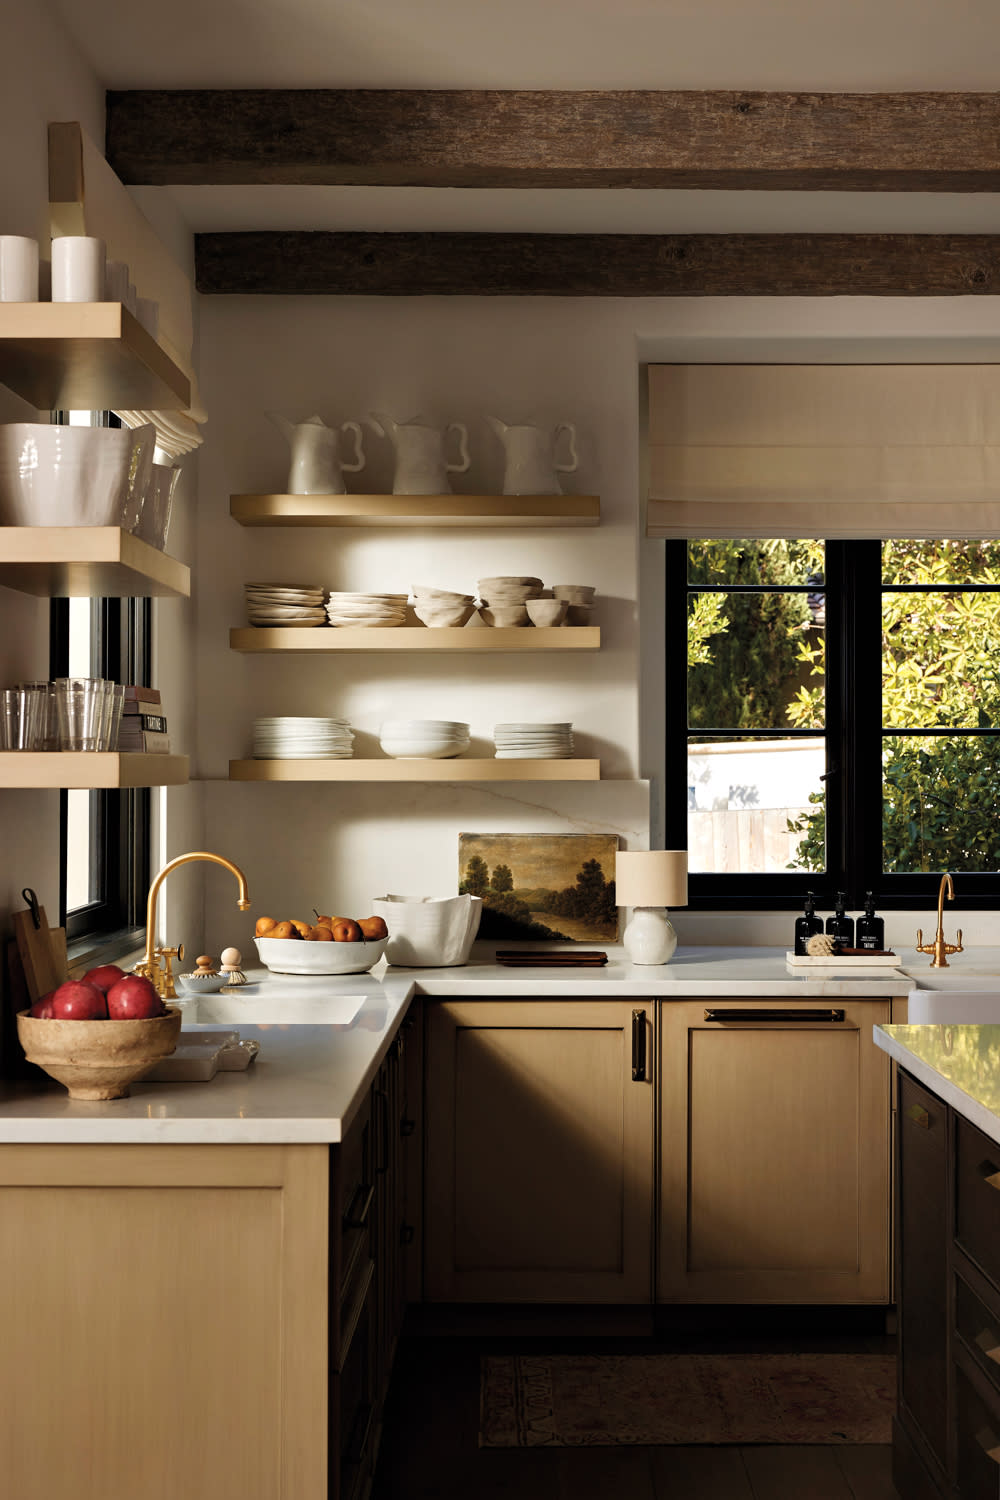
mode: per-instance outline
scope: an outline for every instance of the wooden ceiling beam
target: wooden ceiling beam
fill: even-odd
[[[195,237],[197,290],[211,294],[603,296],[630,297],[703,296],[968,295],[1000,292],[1000,236],[888,234],[575,235],[486,233],[382,233],[292,232],[201,233]]]
[[[126,184],[295,184],[453,187],[674,188],[975,192],[1000,190],[1000,93],[930,93],[836,94],[735,91],[542,91],[286,90],[110,91],[107,95],[106,156]]]

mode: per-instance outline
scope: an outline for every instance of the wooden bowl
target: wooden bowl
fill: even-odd
[[[38,1018],[23,1010],[16,1016],[18,1036],[27,1058],[66,1087],[70,1098],[80,1100],[110,1100],[129,1096],[129,1085],[149,1072],[159,1060],[175,1051],[182,1022],[182,1011],[170,1005],[166,1016],[131,1020],[71,1020]]]

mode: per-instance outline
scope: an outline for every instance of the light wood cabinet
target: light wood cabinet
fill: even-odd
[[[888,1058],[872,1043],[872,1027],[889,1019],[889,1001],[847,1000],[832,1003],[771,1000],[663,1002],[660,1032],[660,1179],[656,1299],[660,1302],[861,1304],[888,1302],[890,1238],[890,1079]]]
[[[648,1303],[651,1298],[654,1098],[650,1072],[655,1005],[641,1000],[526,1000],[430,1002],[425,1009],[424,1296],[429,1301],[480,1302]]]
[[[212,1500],[237,1494],[244,1500],[327,1500],[328,1328],[337,1329],[337,1299],[328,1304],[328,1150],[325,1146],[75,1145],[0,1146],[0,1313],[7,1378],[0,1414],[3,1492],[20,1500],[100,1500],[133,1494],[147,1500]]]

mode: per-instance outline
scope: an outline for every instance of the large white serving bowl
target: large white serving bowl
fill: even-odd
[[[133,429],[96,428],[29,423],[0,424],[0,524],[22,526],[113,526],[136,531],[152,468],[156,429],[149,423]]]
[[[270,970],[277,973],[307,975],[331,975],[360,973],[370,970],[384,954],[388,939],[374,939],[361,942],[307,942],[303,940],[263,938],[254,937],[260,961]]]

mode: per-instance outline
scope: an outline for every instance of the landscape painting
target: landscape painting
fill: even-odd
[[[615,942],[618,938],[618,909],[615,903],[615,857],[619,842],[617,835],[488,834],[464,833],[459,834],[459,892],[483,897],[483,909],[478,938],[498,941]]]

